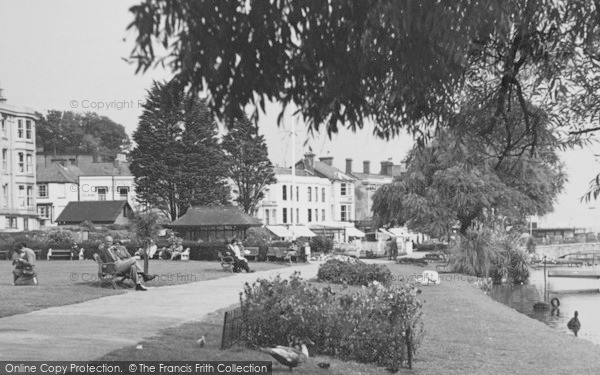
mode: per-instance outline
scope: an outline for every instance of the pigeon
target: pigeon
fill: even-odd
[[[206,343],[206,340],[204,335],[197,341],[199,346],[200,347],[204,347]]]

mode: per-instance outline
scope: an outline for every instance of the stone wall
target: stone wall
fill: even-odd
[[[578,252],[600,252],[600,242],[595,242],[593,243],[578,243],[568,244],[546,245],[537,245],[535,249],[535,253],[542,256],[546,255],[550,258],[557,258],[563,255]]]

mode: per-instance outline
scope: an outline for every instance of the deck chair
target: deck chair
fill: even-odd
[[[112,284],[113,287],[116,291],[116,282],[123,282],[124,280],[129,278],[129,274],[122,274],[117,272],[115,262],[103,262],[101,258],[98,253],[94,253],[93,256],[98,265],[98,285],[102,288],[102,283],[108,281]]]

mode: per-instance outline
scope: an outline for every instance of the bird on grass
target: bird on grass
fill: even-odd
[[[578,317],[578,313],[579,312],[575,311],[574,316],[567,324],[567,326],[570,330],[574,332],[575,336],[577,336],[577,334],[581,327],[581,323],[579,321]]]
[[[327,369],[330,368],[330,363],[325,362],[321,362],[317,364],[317,366],[323,369]]]
[[[259,351],[269,354],[281,364],[290,368],[290,372],[295,367],[299,366],[308,360],[309,354],[308,349],[305,342],[294,338],[289,347],[283,346],[278,346],[271,348],[260,348]]]
[[[204,335],[202,336],[201,337],[198,341],[197,340],[199,346],[202,347],[204,347],[206,343],[206,340]]]

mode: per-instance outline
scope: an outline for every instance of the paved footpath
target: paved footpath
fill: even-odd
[[[308,265],[290,267],[247,274],[238,274],[228,277],[174,286],[168,286],[150,289],[146,292],[131,292],[88,301],[77,304],[51,308],[0,319],[0,361],[49,360],[93,360],[121,347],[133,345],[156,334],[167,327],[179,325],[186,322],[201,320],[209,313],[239,302],[239,296],[245,282],[274,276],[278,274],[286,278],[298,269],[305,280],[316,276],[319,263],[312,263]]]

